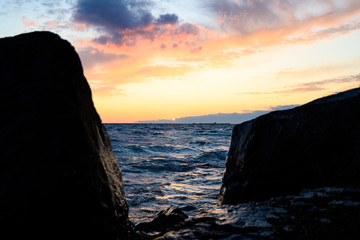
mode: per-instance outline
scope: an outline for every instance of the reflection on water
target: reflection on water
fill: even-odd
[[[360,233],[360,189],[326,188],[304,191],[299,195],[274,198],[268,201],[247,203],[231,206],[216,206],[218,196],[225,164],[225,159],[229,144],[232,125],[210,124],[193,125],[181,124],[175,125],[167,124],[106,124],[111,138],[115,155],[122,169],[126,195],[129,205],[129,214],[133,223],[145,222],[155,217],[158,212],[172,206],[176,205],[190,217],[173,228],[164,231],[148,229],[146,233],[152,236],[156,235],[160,239],[280,239],[359,239]]]
[[[233,125],[227,124],[105,124],[110,135],[115,155],[122,169],[126,196],[129,204],[129,214],[133,222],[137,223],[152,218],[159,210],[167,208],[172,205],[187,206],[195,206],[199,211],[207,206],[214,206],[216,203],[225,166],[225,161]]]

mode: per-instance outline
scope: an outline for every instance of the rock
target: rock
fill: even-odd
[[[303,240],[322,239],[326,240],[333,239],[358,239],[360,235],[360,231],[359,227],[360,221],[360,189],[324,188],[322,189],[310,190],[306,190],[299,196],[290,196],[273,198],[270,205],[274,211],[267,220],[272,226],[272,239],[305,239]]]
[[[311,188],[335,186],[340,187],[360,187],[360,88],[351,90],[316,100],[302,106],[289,110],[272,112],[247,122],[235,126],[232,133],[230,148],[226,160],[226,166],[218,204],[234,204],[251,201],[260,201],[268,199],[274,196],[299,193],[303,188]]]
[[[156,237],[157,240],[184,239],[204,240],[205,239],[240,239],[263,240],[275,240],[292,239],[307,240],[322,239],[326,240],[347,239],[355,240],[359,239],[360,233],[360,189],[330,188],[320,188],[318,189],[307,189],[303,191],[298,195],[292,195],[279,197],[275,197],[268,201],[244,203],[236,205],[210,206],[201,212],[190,217],[183,223],[177,227],[170,230],[164,234]]]
[[[9,231],[14,239],[21,236],[49,239],[60,238],[95,239],[133,239],[127,204],[124,194],[121,171],[113,154],[109,137],[94,107],[90,88],[84,76],[80,60],[73,47],[67,42],[51,32],[35,32],[12,37],[0,39],[0,186],[0,229]]]
[[[170,230],[177,228],[183,224],[188,217],[180,208],[175,206],[172,206],[168,208],[168,209],[160,211],[154,219],[149,222],[141,223],[136,226],[136,230],[143,232],[152,237],[157,237],[162,235]]]

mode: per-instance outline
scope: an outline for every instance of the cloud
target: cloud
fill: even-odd
[[[193,53],[196,53],[201,51],[203,47],[201,46],[191,49],[192,54]]]
[[[152,42],[161,37],[170,35],[174,37],[182,35],[198,35],[200,31],[196,25],[191,23],[180,23],[178,15],[171,13],[160,14],[157,18],[151,13],[151,9],[155,5],[153,1],[145,0],[132,1],[130,0],[105,0],[101,1],[95,0],[79,0],[75,8],[76,9],[73,15],[75,22],[96,28],[102,34],[92,40],[96,43],[104,45],[109,44],[114,44],[120,46],[135,46],[140,41],[146,39]]]
[[[98,80],[89,80],[89,83],[93,92],[96,93],[97,96],[120,96],[118,95],[126,96],[123,89],[120,89],[116,87],[105,85],[107,84],[102,81]]]
[[[285,0],[210,0],[203,4],[214,13],[223,36],[224,37],[215,39],[213,47],[220,46],[234,46],[249,49],[249,54],[253,53],[253,49],[260,51],[269,47],[287,44],[289,45],[298,44],[309,44],[326,39],[333,39],[341,35],[346,34],[360,30],[360,23],[358,19],[358,14],[360,14],[360,1],[356,0],[305,0],[301,1]]]
[[[160,15],[160,16],[155,22],[158,24],[174,24],[178,23],[179,19],[177,15],[175,14],[162,14],[164,15]]]
[[[360,22],[351,22],[349,17],[354,15],[353,11],[360,11],[360,1],[344,0],[342,4],[337,4],[338,0],[306,0],[302,1],[266,0],[262,1],[256,0],[210,0],[205,2],[216,14],[225,32],[219,33],[190,22],[183,22],[177,14],[164,12],[156,16],[152,11],[156,8],[155,1],[105,0],[78,0],[73,13],[74,25],[79,24],[95,30],[98,35],[90,39],[84,39],[74,44],[80,49],[86,47],[90,48],[80,54],[84,62],[86,73],[91,79],[100,79],[107,84],[122,84],[132,82],[147,82],[156,79],[184,79],[193,72],[209,69],[229,67],[240,58],[255,53],[260,53],[273,46],[288,44],[307,43],[352,32],[360,29]],[[299,84],[292,86],[286,86],[280,89],[267,89],[257,92],[246,92],[240,94],[284,94],[321,91],[328,86],[324,85]],[[177,62],[168,66],[163,66],[164,63]],[[161,62],[156,58],[169,59]],[[292,76],[302,76],[293,72]],[[316,4],[317,7],[312,7],[311,3]]]
[[[101,1],[95,0],[80,0],[77,2],[76,11],[74,17],[75,21],[83,22],[99,27],[105,28],[106,30],[111,32],[121,30],[130,29],[134,29],[138,27],[145,27],[149,25],[153,21],[153,17],[148,9],[151,5],[151,1],[141,1],[119,0],[105,0]]]
[[[22,20],[23,25],[27,27],[33,27],[38,25],[33,21],[25,17],[23,17]]]
[[[181,25],[175,30],[175,35],[185,34],[192,35],[198,35],[199,33],[200,32],[198,27],[193,24],[189,23],[185,23]]]
[[[82,63],[85,69],[89,69],[92,68],[98,64],[102,64],[115,60],[123,59],[127,59],[129,56],[125,54],[108,54],[93,48],[89,47],[87,48],[83,48],[78,50],[78,52],[82,61]]]
[[[153,4],[149,1],[140,1],[118,0],[105,0],[101,1],[95,0],[79,0],[77,3],[75,12],[73,17],[76,22],[86,24],[97,28],[106,33],[93,40],[96,42],[102,44],[113,43],[119,45],[125,44],[129,46],[134,45],[136,40],[134,37],[136,36],[139,29],[143,29],[149,26],[154,22],[154,18],[148,8]]]
[[[288,12],[289,4],[287,1],[275,1],[271,0],[265,1],[236,1],[231,0],[227,1],[213,1],[212,5],[213,9],[217,12],[218,16],[218,21],[222,24],[223,28],[229,28],[234,30],[242,34],[246,35],[253,32],[256,32],[262,29],[277,28],[287,21],[285,20],[292,20],[293,16]]]
[[[259,95],[276,94],[286,94],[299,93],[312,92],[326,90],[328,85],[333,84],[340,84],[351,83],[360,84],[360,74],[356,74],[358,75],[353,75],[339,78],[329,79],[299,84],[294,85],[280,90],[271,91],[249,92],[242,92],[238,94],[241,94]]]
[[[324,29],[316,31],[301,32],[300,34],[296,33],[292,34],[290,34],[283,39],[284,44],[285,43],[291,43],[312,42],[324,39],[333,39],[339,36],[340,35],[346,34],[360,30],[360,22],[353,22],[342,24],[332,27],[328,27]]]
[[[267,30],[265,31],[289,27],[296,27],[312,20],[321,18],[329,20],[333,19],[359,8],[360,4],[359,0],[345,0],[341,1],[335,0],[305,0],[301,1],[281,0],[249,0],[245,1],[239,0],[222,0],[218,1],[214,0],[210,2],[210,8],[217,14],[219,23],[220,23],[224,30],[236,32],[241,35],[249,35],[257,32]]]

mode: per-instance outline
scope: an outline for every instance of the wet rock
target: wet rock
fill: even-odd
[[[360,189],[330,188],[321,188],[317,189],[304,190],[298,195],[291,195],[283,197],[277,197],[267,201],[246,203],[235,205],[231,205],[215,206],[207,209],[185,220],[185,222],[177,227],[157,237],[156,239],[239,239],[269,240],[296,239],[302,240],[329,239],[346,239],[357,240],[360,235],[360,228],[358,227],[360,223]]]
[[[94,107],[90,88],[84,76],[80,60],[73,47],[67,42],[51,32],[34,32],[13,37],[0,39],[0,191],[0,224],[3,234],[6,229],[14,240],[21,236],[49,239],[61,238],[66,239],[84,239],[88,237],[102,239],[132,239],[131,223],[128,218],[128,209],[124,194],[121,171],[113,154],[109,137]]]
[[[360,231],[359,227],[360,221],[360,189],[355,189],[324,188],[316,190],[306,190],[299,196],[291,196],[275,198],[271,200],[271,207],[282,210],[272,214],[273,217],[268,218],[268,222],[272,225],[273,235],[274,239],[302,239],[306,240],[321,239],[354,239],[358,239],[360,235]]]
[[[258,205],[254,204],[253,206],[245,206],[230,208],[228,207],[230,206],[209,208],[189,218],[181,225],[174,229],[170,229],[167,233],[155,238],[158,239],[232,239],[252,239],[257,240],[272,239],[268,237],[272,235],[271,226],[266,221],[265,215],[269,213],[271,207],[264,207],[262,203]]]
[[[306,188],[314,188],[327,186],[350,187],[360,187],[360,88],[351,90],[313,101],[300,107],[284,111],[276,111],[262,116],[250,121],[235,126],[232,133],[231,143],[226,162],[226,170],[224,175],[218,204],[234,204],[251,201],[259,201],[269,199],[270,197],[297,193]]]
[[[153,236],[151,237],[159,236],[171,230],[179,227],[188,217],[179,207],[175,206],[172,206],[168,208],[168,209],[160,211],[154,219],[149,222],[143,223],[141,223],[136,226],[136,230],[141,232],[145,232],[148,235]]]

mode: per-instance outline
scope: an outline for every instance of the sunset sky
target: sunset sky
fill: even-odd
[[[258,110],[268,110],[280,105],[302,104],[319,97],[360,86],[360,0],[163,0],[0,0],[0,37],[13,36],[21,33],[42,30],[53,31],[72,43],[81,57],[85,75],[91,86],[96,107],[104,122],[132,122],[148,120],[166,119],[222,113],[243,113]]]

